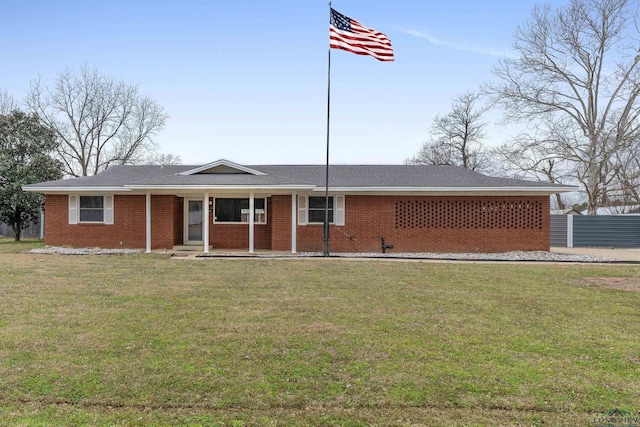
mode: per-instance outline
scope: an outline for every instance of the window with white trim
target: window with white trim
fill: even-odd
[[[79,222],[104,222],[104,196],[79,196]]]
[[[298,225],[315,224],[323,224],[325,217],[326,196],[308,196],[300,195],[298,198]],[[335,196],[329,196],[328,205],[329,223],[339,226],[345,226],[345,195],[337,195]]]
[[[114,210],[114,202],[113,195],[69,195],[69,224],[88,223],[92,223],[113,224]]]
[[[248,223],[250,212],[248,198],[215,198],[215,211],[214,222],[219,223]],[[254,198],[254,223],[259,224],[266,224],[266,198]]]
[[[326,196],[308,196],[308,223],[324,223],[325,217]],[[333,196],[328,196],[328,211],[329,223],[334,223],[334,200]]]

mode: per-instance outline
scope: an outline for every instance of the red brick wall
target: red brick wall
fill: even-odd
[[[157,249],[172,248],[175,241],[175,226],[177,221],[173,221],[177,210],[176,206],[180,201],[178,197],[171,195],[152,195],[151,200],[151,227],[152,249]],[[143,211],[142,217],[144,222],[146,213]],[[145,203],[145,196],[140,196]],[[182,225],[182,221],[180,221],[180,229]],[[118,214],[116,209],[115,214]]]
[[[291,196],[287,195],[275,195],[270,198],[270,205],[272,208],[272,213],[269,220],[272,232],[271,249],[279,251],[291,251]]]
[[[53,246],[120,248],[146,248],[146,203],[144,195],[114,195],[114,225],[94,224],[68,224],[68,195],[46,195],[45,244]],[[174,221],[173,214],[179,207],[180,199],[174,196],[152,196],[152,249],[171,248],[174,243],[176,235],[175,225],[182,227],[182,220]]]
[[[174,224],[174,245],[182,245],[184,238],[184,230],[183,226],[184,222],[184,198],[176,198],[174,205],[174,218],[173,216]]]
[[[248,224],[214,224],[210,222],[210,236],[209,240],[214,249],[244,249],[248,250],[249,244],[249,228]],[[271,230],[268,225],[260,224],[256,224],[254,231],[254,249],[271,249]]]
[[[385,243],[395,245],[389,252],[500,252],[518,250],[549,250],[550,240],[549,198],[545,196],[527,197],[445,197],[353,196],[346,195],[345,200],[345,226],[330,226],[330,249],[334,252],[381,252],[381,237],[385,236]],[[467,217],[479,217],[475,214],[467,215],[463,208],[451,207],[451,202],[459,202],[458,205],[516,204],[526,200],[536,205],[539,212],[535,219],[535,228],[520,228],[527,220],[519,212],[509,218],[507,214],[493,215],[491,221],[484,224],[465,223]],[[449,210],[436,217],[440,222],[440,227],[425,228],[424,224],[416,224],[415,228],[398,226],[396,219],[396,203],[409,201],[420,202],[438,202],[449,203]],[[321,251],[323,244],[321,223],[297,227],[297,243],[298,251]],[[444,224],[457,224],[457,227],[441,227]]]
[[[331,226],[331,252],[381,252],[381,236],[395,247],[389,252],[416,252],[423,251],[446,252],[499,252],[515,250],[549,250],[549,198],[545,196],[529,197],[446,197],[352,196],[346,195],[345,200],[345,226]],[[114,224],[68,224],[68,195],[46,195],[46,245],[83,247],[94,246],[109,248],[145,248],[145,195],[114,195]],[[268,200],[267,225],[255,224],[255,249],[291,250],[291,196],[273,196]],[[181,244],[183,237],[183,199],[171,195],[163,196],[152,196],[152,248],[170,248],[175,244]],[[213,215],[210,215],[210,244],[219,249],[248,249],[248,224],[213,224]],[[505,213],[501,211],[480,223],[476,220],[484,215],[477,215],[493,203],[498,206],[522,204],[524,202],[536,205],[535,227],[522,227],[530,213]],[[297,226],[297,251],[322,251],[322,224]],[[418,213],[398,217],[398,209],[419,209]],[[440,205],[442,212],[424,214],[423,210],[435,209]],[[430,215],[428,222],[423,219]]]

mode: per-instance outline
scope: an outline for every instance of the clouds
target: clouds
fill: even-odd
[[[451,49],[500,58],[505,57],[510,57],[514,55],[511,51],[483,47],[470,44],[466,42],[460,42],[442,39],[423,31],[412,30],[399,28],[396,28],[396,30],[414,37],[426,40],[433,45],[445,47]]]

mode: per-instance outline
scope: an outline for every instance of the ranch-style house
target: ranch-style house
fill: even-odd
[[[200,166],[168,165],[112,166],[98,175],[26,185],[25,190],[45,194],[45,244],[55,246],[121,248],[139,248],[148,251],[190,245],[199,246],[204,253],[214,249],[268,250],[293,252],[322,252],[325,208],[325,165],[241,165],[224,159]],[[458,167],[414,165],[331,165],[329,175],[330,246],[332,252],[382,252],[382,238],[392,252],[489,252],[550,250],[550,218],[549,195],[560,192],[575,191],[574,187],[538,182],[491,177]]]

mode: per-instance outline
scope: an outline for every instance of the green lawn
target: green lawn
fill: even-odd
[[[26,251],[33,248],[38,248],[44,246],[43,242],[39,240],[26,239],[19,242],[15,242],[13,238],[0,237],[0,255],[5,254],[18,253]]]
[[[0,241],[0,421],[12,425],[190,425],[215,426],[348,425],[593,425],[593,417],[615,407],[636,412],[640,409],[640,293],[597,286],[591,278],[618,277],[633,283],[640,282],[640,266],[478,264],[306,259],[270,260],[261,259],[179,260],[160,255],[59,256],[14,253],[39,243],[14,244]]]

